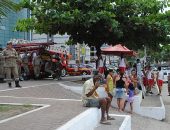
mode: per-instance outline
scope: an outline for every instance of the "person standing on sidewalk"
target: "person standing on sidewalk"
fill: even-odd
[[[154,93],[151,91],[153,87],[154,83],[154,77],[153,73],[151,69],[151,66],[148,67],[147,78],[148,84],[147,93],[152,94]]]
[[[122,73],[124,73],[126,69],[126,64],[125,59],[123,54],[121,54],[119,65],[119,71]]]
[[[12,87],[11,81],[12,83],[11,74],[14,76],[15,82],[16,87],[21,87],[19,84],[19,78],[17,64],[18,55],[15,49],[13,48],[12,43],[13,42],[8,42],[7,45],[6,50],[5,48],[2,52],[3,57],[4,55],[5,60],[5,64],[4,68],[5,68],[6,79],[8,83],[9,87]]]
[[[114,82],[115,84],[113,77],[113,69],[109,69],[109,74],[107,75],[106,82],[106,88],[105,88],[108,95],[108,97],[112,98],[111,99],[111,101],[114,95],[114,90],[115,86]],[[114,77],[115,77],[115,76],[114,75]]]
[[[109,97],[103,98],[99,98],[98,93],[97,94],[96,90],[100,85],[101,76],[97,75],[94,76],[94,77],[86,81],[83,86],[82,97],[83,106],[88,107],[94,107],[101,108],[101,118],[100,123],[103,124],[109,124],[111,123],[106,120],[114,120],[114,118],[109,116],[109,110],[111,102],[111,99]],[[106,118],[105,116],[106,113]]]
[[[161,67],[159,65],[157,75],[156,79],[159,91],[159,94],[157,95],[161,95],[161,91],[162,89],[164,76],[163,71],[161,71]]]
[[[123,111],[124,104],[124,100],[126,89],[125,90],[126,83],[125,85],[126,81],[126,78],[124,77],[124,73],[120,72],[120,74],[116,77],[115,81],[116,87],[116,91],[115,95],[117,99],[117,101],[118,111],[121,112]]]

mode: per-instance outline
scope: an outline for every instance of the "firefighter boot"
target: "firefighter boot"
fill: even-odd
[[[8,83],[8,87],[11,88],[12,86],[12,84],[10,83]]]
[[[21,88],[23,86],[20,86],[19,81],[15,81],[15,85],[17,86],[14,87],[20,87]]]

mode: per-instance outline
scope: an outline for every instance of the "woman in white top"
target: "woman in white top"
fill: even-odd
[[[161,67],[158,67],[157,78],[157,83],[159,90],[159,94],[157,95],[161,95],[161,91],[162,89],[164,76],[162,70],[161,72]]]
[[[121,58],[119,64],[119,71],[122,73],[124,73],[126,69],[125,58],[124,60],[123,54],[121,54]]]
[[[147,92],[150,92],[148,93],[153,94],[153,92],[151,90],[154,85],[154,76],[151,70],[151,67],[149,66],[147,74],[147,78],[148,84]]]

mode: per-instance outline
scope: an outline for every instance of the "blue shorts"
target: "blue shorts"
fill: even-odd
[[[116,98],[121,98],[119,99],[124,98],[125,94],[125,92],[124,88],[116,88],[116,95],[115,93]]]
[[[84,105],[87,107],[100,107],[99,100],[100,99],[89,99],[85,100],[88,102]]]

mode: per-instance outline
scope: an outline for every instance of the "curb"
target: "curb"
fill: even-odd
[[[77,130],[75,129],[80,130],[94,130],[94,129],[99,123],[100,118],[101,116],[101,112],[100,112],[101,110],[97,108],[89,108],[89,109],[82,113],[77,116],[59,128],[55,130]],[[119,128],[119,130],[131,130],[131,117],[128,115],[123,115],[109,114],[112,116],[116,116],[123,117],[125,118],[123,122]]]

